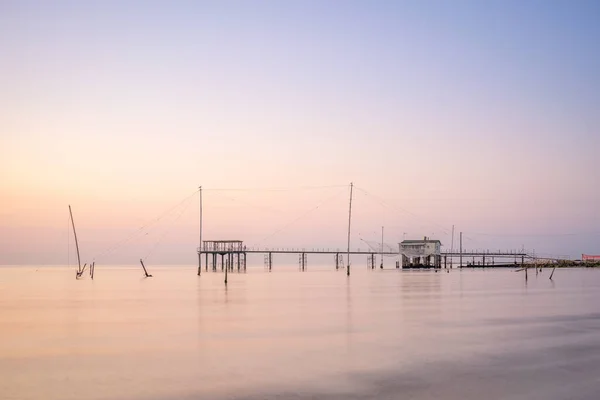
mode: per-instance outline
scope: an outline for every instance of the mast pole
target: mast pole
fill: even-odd
[[[80,260],[80,256],[77,237],[75,227],[72,212],[70,204],[69,206],[69,211],[72,225],[74,233],[76,248],[77,252],[78,264],[78,272],[80,272],[81,268]]]
[[[463,253],[462,246],[462,232],[460,232],[460,268],[462,268],[462,251]]]
[[[198,268],[197,275],[199,276],[201,275],[201,271],[202,239],[202,219],[203,215],[202,210],[202,188],[203,187],[199,186],[199,234],[198,263]]]
[[[452,225],[452,230],[451,245],[451,249],[450,253],[453,254],[454,252],[454,246],[453,248],[454,242],[454,231],[455,227],[456,226]],[[451,254],[450,266],[451,266],[452,269],[452,258],[453,258]]]
[[[383,264],[384,254],[383,256],[384,250],[384,228],[382,225],[382,231],[381,248],[381,269],[383,269]]]
[[[351,222],[352,200],[353,183],[351,181],[350,186],[350,191],[349,212],[348,230],[347,251],[347,276],[350,276],[350,257],[349,259],[350,251],[350,236]]]

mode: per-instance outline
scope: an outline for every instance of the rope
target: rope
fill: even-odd
[[[115,251],[129,242],[142,233],[148,228],[153,225],[157,223],[166,216],[170,214],[174,210],[179,207],[185,202],[189,200],[199,192],[199,190],[196,190],[190,195],[185,198],[174,206],[170,208],[164,212],[156,218],[147,222],[140,227],[128,237],[103,251],[93,257],[93,260],[102,256],[105,256]]]
[[[329,185],[325,186],[310,186],[288,187],[261,188],[203,188],[203,190],[214,191],[281,191],[304,190],[310,190],[330,188],[334,188],[347,187],[347,185]]]
[[[347,189],[347,186],[344,186],[343,189],[337,192],[332,196],[322,201],[314,207],[310,209],[296,218],[290,222],[264,238],[258,242],[253,245],[258,245],[268,239],[283,231],[291,226],[303,218],[315,211],[324,204],[338,196]]]
[[[401,207],[391,205],[381,198],[370,193],[364,189],[354,186],[355,188],[362,192],[367,196],[369,196],[380,203],[380,205],[393,211],[400,214],[401,212],[394,207],[397,207],[403,212],[411,215],[416,218],[419,219],[439,228],[447,235],[449,234],[449,231],[444,227],[436,223],[418,215]]]
[[[591,236],[600,235],[600,232],[581,232],[579,233],[561,233],[539,234],[534,234],[530,233],[526,234],[500,234],[478,233],[469,233],[472,235],[479,236],[502,237],[551,237],[574,236]]]
[[[154,251],[158,246],[159,244],[166,236],[170,231],[170,229],[167,229],[159,238],[154,245],[143,259],[145,261]],[[186,205],[172,222],[173,223],[175,223],[187,210],[191,204],[191,198],[188,199],[190,200]]]
[[[234,202],[240,203],[248,207],[250,207],[254,208],[258,210],[274,213],[281,213],[282,211],[283,210],[276,209],[269,207],[258,205],[255,204],[247,201],[248,200],[243,200],[238,197],[233,197],[227,196],[221,193],[214,193],[218,196],[229,201]],[[218,208],[216,207],[212,206],[214,207],[212,208]]]
[[[382,250],[382,246],[380,242],[379,243],[375,241],[368,241],[361,238],[359,239],[364,242],[369,248],[378,254],[380,254]],[[399,251],[397,247],[384,242],[383,245],[383,252],[386,253],[396,253],[392,255],[388,254],[385,254],[386,257],[396,257]]]

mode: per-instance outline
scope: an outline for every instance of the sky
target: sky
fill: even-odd
[[[214,1],[0,1],[0,264],[72,264],[73,244],[67,205],[72,205],[83,260],[107,264],[135,264],[140,257],[162,264],[194,264],[199,237],[199,186],[203,187],[203,239],[243,239],[250,247],[346,248],[350,181],[354,183],[351,248],[382,240],[393,245],[405,238],[438,237],[447,250],[452,246],[452,226],[464,235],[463,246],[470,249],[526,249],[540,255],[580,257],[581,253],[600,254],[600,169],[597,162],[600,146],[600,3],[593,1]]]

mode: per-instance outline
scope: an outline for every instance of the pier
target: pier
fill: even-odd
[[[395,268],[410,269],[423,268],[427,269],[506,266],[524,265],[526,260],[530,261],[536,258],[523,251],[491,251],[487,250],[467,251],[462,248],[462,231],[460,235],[460,250],[441,251],[439,240],[428,240],[426,236],[424,241],[410,241],[413,248],[416,242],[436,242],[435,254],[415,253],[411,257],[414,261],[409,261],[405,255],[402,246],[405,241],[399,244],[398,251],[384,251],[383,232],[382,226],[382,240],[380,249],[369,248],[352,250],[350,243],[352,207],[353,184],[350,183],[347,249],[335,248],[276,248],[246,247],[241,240],[202,240],[202,219],[203,215],[202,198],[202,186],[199,187],[199,244],[197,248],[198,260],[198,268],[197,275],[201,274],[204,260],[204,271],[223,271],[247,271],[247,255],[252,254],[262,254],[265,268],[272,272],[274,254],[297,254],[299,271],[306,271],[309,255],[333,255],[333,263],[336,270],[343,269],[345,263],[347,275],[350,276],[350,256],[366,256],[366,268],[375,270],[377,256],[381,257],[380,269],[384,268],[384,257],[396,257]],[[460,262],[455,265],[455,258]],[[344,261],[344,252],[347,258]]]
[[[245,271],[247,267],[247,258],[249,254],[263,255],[265,268],[271,271],[273,267],[273,254],[298,255],[299,270],[306,271],[308,255],[334,255],[332,265],[336,270],[344,267],[344,255],[359,256],[364,256],[365,266],[370,269],[376,269],[375,258],[380,257],[397,257],[393,264],[395,268],[401,268],[400,260],[401,256],[400,252],[378,251],[371,249],[358,249],[349,251],[339,248],[263,248],[255,247],[247,248],[241,240],[210,240],[202,242],[202,247],[197,248],[200,269],[203,261],[205,271],[224,271],[227,267],[228,271]],[[492,251],[468,250],[463,252],[441,251],[441,257],[443,261],[441,268],[486,267],[493,267],[522,265],[534,258],[526,252],[520,251]],[[411,268],[436,268],[432,265]],[[463,259],[457,263],[453,261]]]

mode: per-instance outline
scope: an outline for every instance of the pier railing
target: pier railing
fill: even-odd
[[[339,248],[313,247],[309,248],[305,247],[244,247],[233,250],[206,248],[197,247],[197,252],[202,253],[225,252],[237,252],[263,254],[269,253],[292,254],[306,253],[307,254],[340,254],[347,253],[347,249]],[[474,249],[468,250],[464,249],[461,251],[441,251],[440,255],[448,257],[518,257],[535,258],[529,252],[521,250],[504,250]],[[354,255],[361,254],[367,254],[365,255],[375,254],[387,256],[400,256],[400,252],[380,251],[370,248],[356,248],[350,250],[349,253]]]

